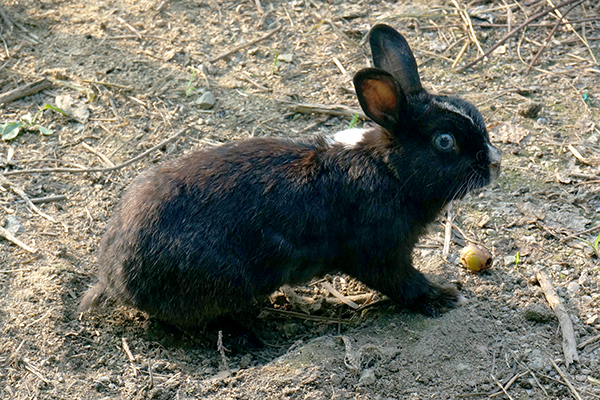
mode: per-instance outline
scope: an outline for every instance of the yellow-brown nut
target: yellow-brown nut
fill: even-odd
[[[469,270],[473,272],[478,272],[490,268],[493,260],[491,256],[488,251],[484,248],[469,242],[469,244],[463,248],[461,252],[461,256],[460,260],[462,265]]]

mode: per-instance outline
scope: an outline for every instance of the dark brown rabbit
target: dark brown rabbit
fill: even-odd
[[[375,68],[362,69],[353,79],[362,109],[378,126],[303,140],[256,138],[198,151],[145,172],[132,183],[108,225],[99,250],[99,282],[82,298],[81,311],[109,297],[179,326],[190,326],[222,314],[241,311],[258,297],[268,295],[285,283],[302,283],[316,276],[337,272],[347,273],[406,307],[432,316],[456,304],[460,296],[456,289],[434,285],[412,266],[411,252],[419,237],[447,203],[489,183],[500,173],[500,153],[490,142],[482,117],[472,104],[457,98],[431,95],[421,87],[415,59],[405,39],[389,26],[377,25],[371,30],[370,39]]]

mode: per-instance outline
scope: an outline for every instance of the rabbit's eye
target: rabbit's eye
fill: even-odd
[[[436,148],[441,151],[446,152],[453,151],[455,148],[455,141],[454,137],[450,134],[446,133],[437,133],[433,139],[433,143]]]

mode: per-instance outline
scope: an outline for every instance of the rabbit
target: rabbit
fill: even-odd
[[[388,25],[377,25],[369,32],[374,68],[361,69],[353,79],[361,109],[376,125],[328,136],[319,135],[306,139],[252,138],[196,151],[148,170],[133,180],[108,225],[99,247],[99,282],[84,295],[79,311],[90,309],[111,298],[171,324],[187,327],[205,323],[220,316],[244,311],[255,299],[268,296],[284,284],[298,284],[329,273],[345,272],[406,308],[433,317],[457,305],[461,298],[457,288],[435,285],[413,267],[411,253],[415,245],[446,204],[488,184],[500,174],[501,154],[490,142],[482,116],[472,104],[458,98],[432,95],[422,88],[415,58],[404,37]]]

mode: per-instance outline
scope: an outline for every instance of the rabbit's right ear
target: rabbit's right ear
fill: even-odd
[[[391,132],[394,132],[398,124],[400,111],[407,108],[407,100],[405,94],[396,82],[393,76],[389,73],[380,69],[374,68],[366,68],[358,72],[354,78],[354,84],[358,99],[362,109],[368,117]]]
[[[423,90],[421,84],[415,59],[413,53],[404,37],[394,29],[384,24],[378,24],[370,30],[369,40],[372,51],[374,66],[390,73],[399,83],[406,94],[409,95]]]

